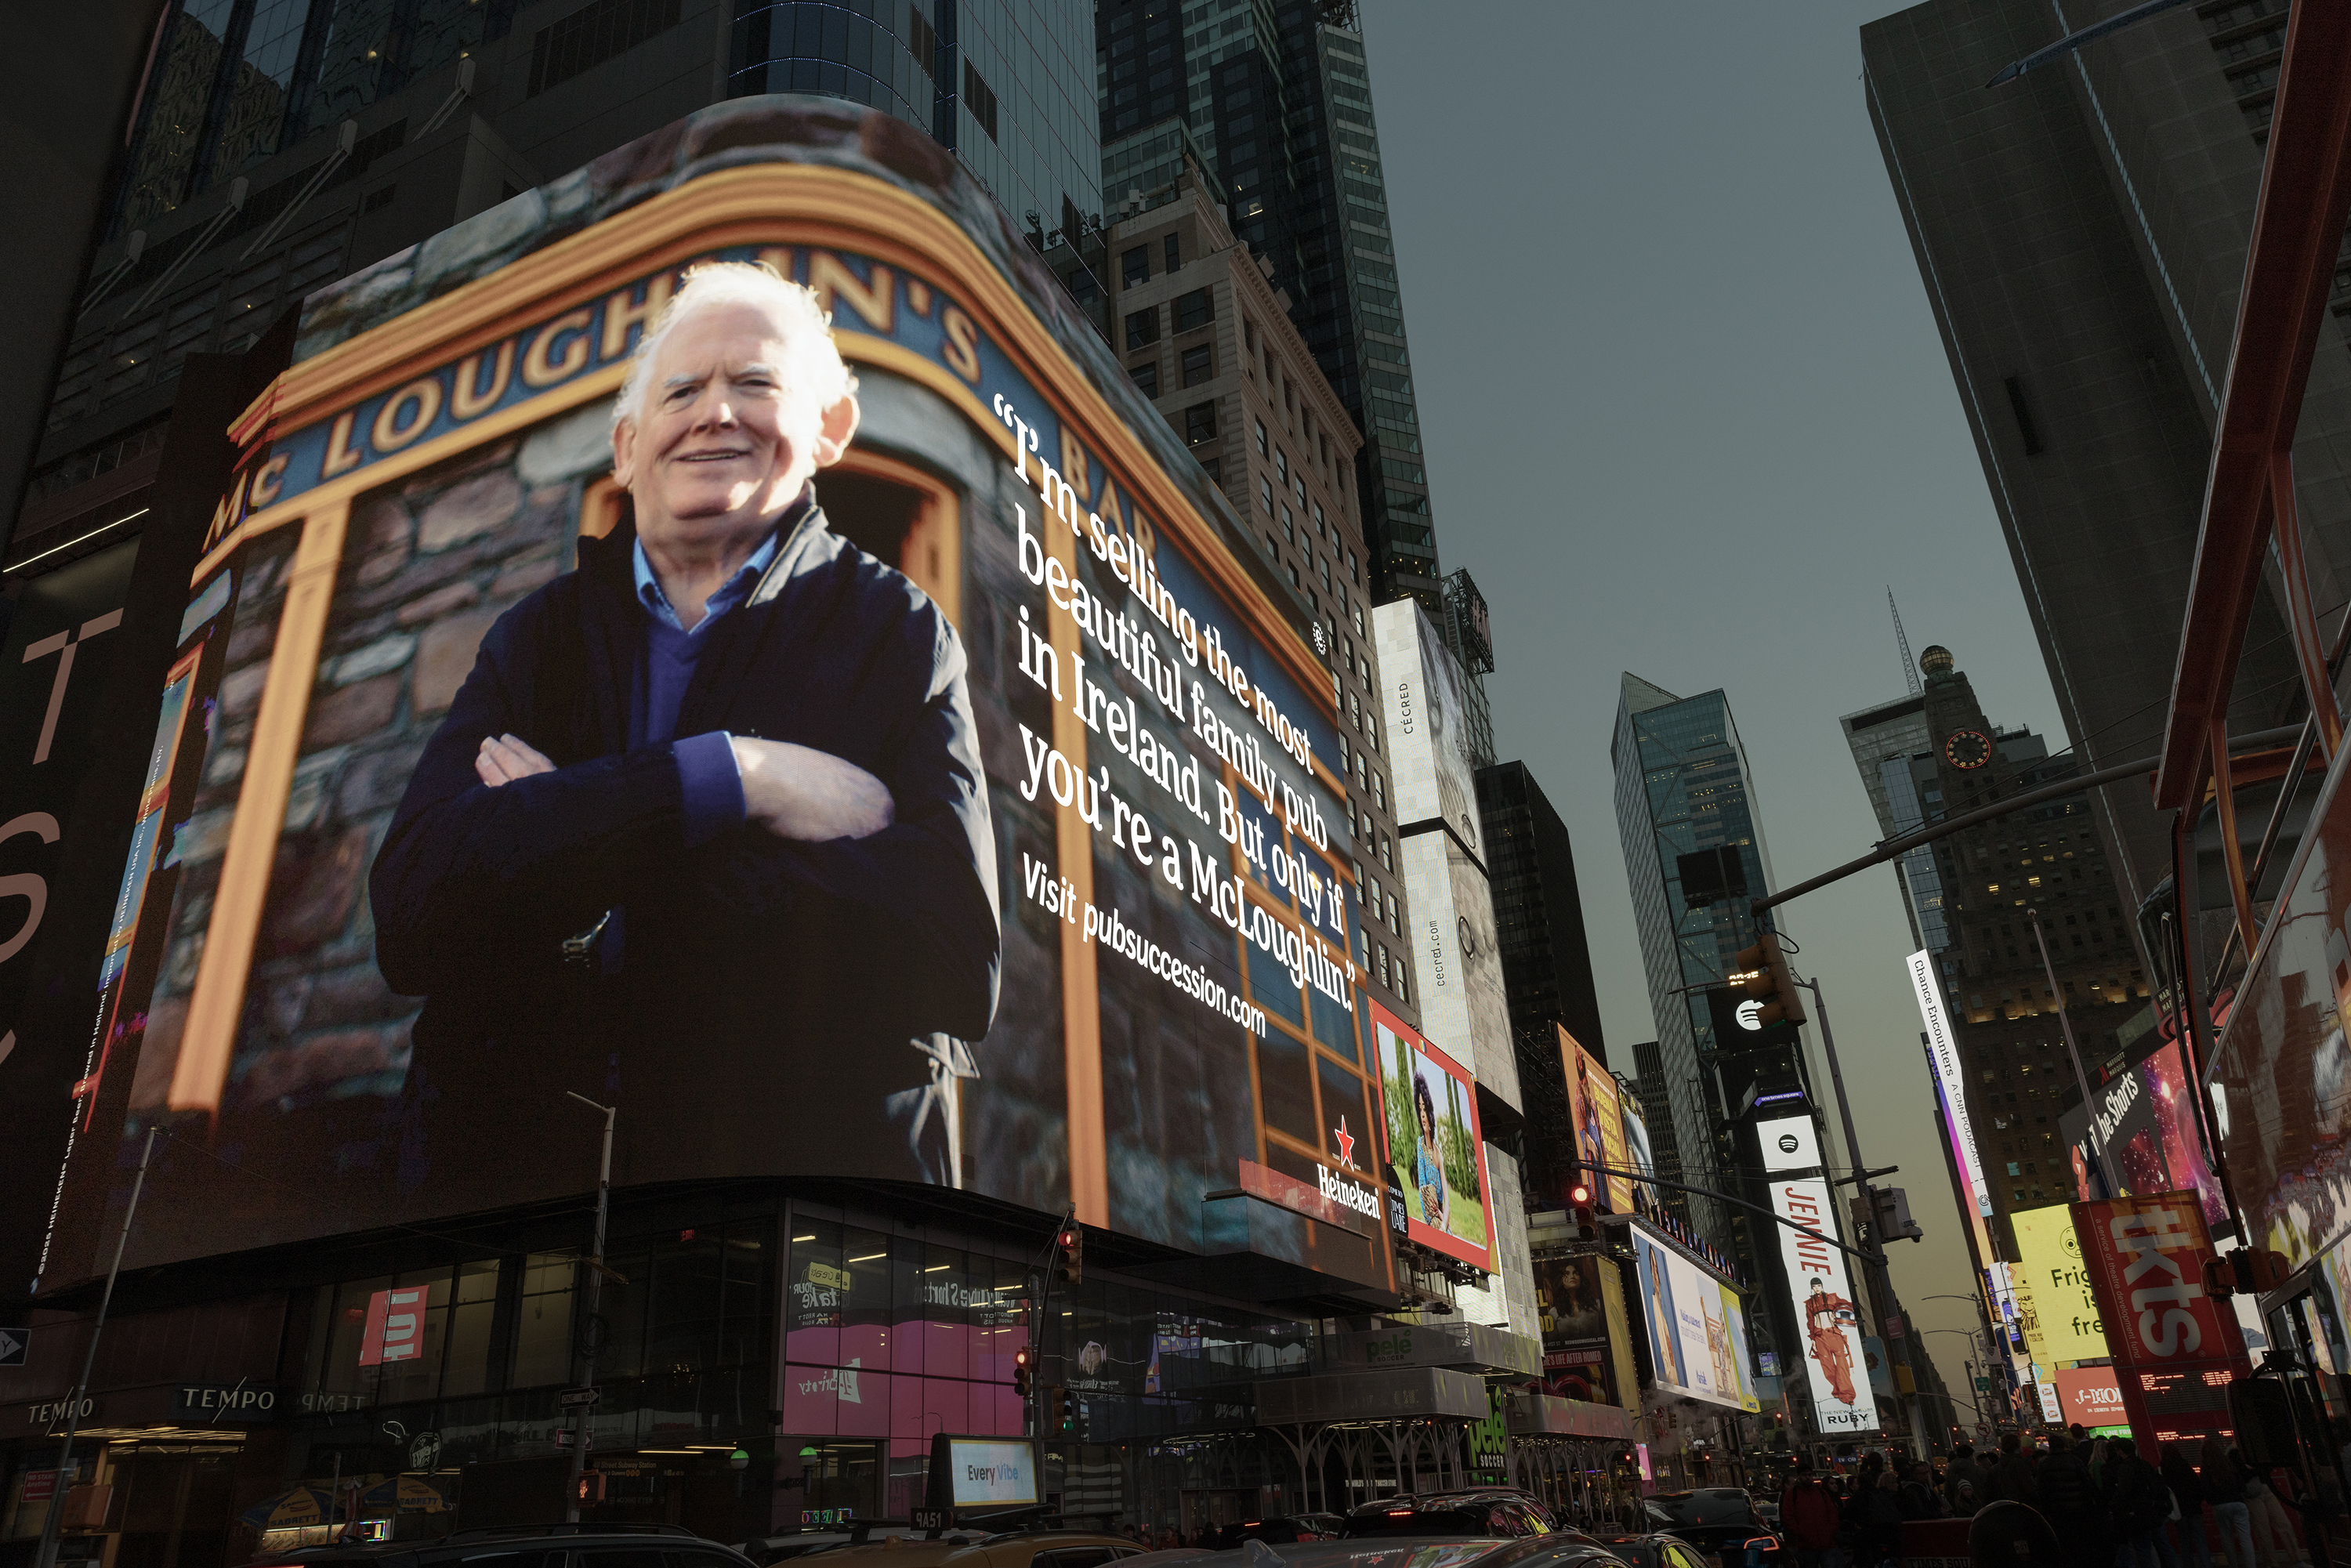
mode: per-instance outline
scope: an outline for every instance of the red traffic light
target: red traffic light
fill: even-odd
[[[1024,1344],[1015,1352],[1015,1364],[1018,1369],[1026,1370],[1031,1368],[1034,1363],[1034,1353],[1031,1347]]]
[[[1589,1186],[1579,1181],[1571,1188],[1570,1197],[1572,1205],[1578,1207],[1588,1206],[1593,1201],[1593,1192]]]
[[[1061,1228],[1057,1237],[1057,1245],[1064,1250],[1074,1249],[1081,1244],[1081,1233],[1074,1225]]]

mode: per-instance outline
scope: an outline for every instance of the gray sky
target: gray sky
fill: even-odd
[[[2047,679],[1865,110],[1856,30],[1888,4],[1456,4],[1361,0],[1442,564],[1471,570],[1491,607],[1499,670],[1489,682],[1499,755],[1528,761],[1573,833],[1612,1065],[1629,1071],[1631,1045],[1655,1038],[1614,820],[1608,750],[1622,671],[1683,695],[1723,687],[1750,755],[1762,829],[1782,886],[1866,852],[1879,834],[1836,718],[1907,690],[1885,601],[1892,584],[1913,646],[1948,644],[1994,721],[2061,736]],[[1899,1166],[1926,1241],[1895,1248],[1895,1284],[1924,1329],[1971,1328],[1970,1287],[1903,964],[1910,945],[1894,872],[1886,867],[1790,905],[1785,925],[1826,991],[1865,1159]],[[1955,1393],[1965,1342],[1937,1333],[1928,1339]]]

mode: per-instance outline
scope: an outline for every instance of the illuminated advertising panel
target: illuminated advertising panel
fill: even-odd
[[[1403,828],[1398,849],[1415,924],[1409,936],[1423,1027],[1492,1092],[1515,1106],[1520,1096],[1476,792],[1464,673],[1441,634],[1416,602],[1407,598],[1376,608],[1372,614],[1382,677],[1386,685],[1387,752],[1396,816]]]
[[[1593,1195],[1593,1207],[1621,1213],[1632,1208],[1630,1180],[1596,1174],[1610,1169],[1627,1169],[1621,1099],[1616,1082],[1604,1065],[1562,1026],[1554,1024],[1569,1099],[1576,1156]]]
[[[2253,1234],[2241,1239],[2283,1254],[2297,1269],[2351,1228],[2351,1142],[2345,1126],[2346,1084],[2351,1084],[2351,946],[2346,936],[2351,892],[2351,796],[2342,786],[2347,765],[2340,757],[2330,769],[2273,906],[2273,912],[2213,1052],[2208,1077],[2216,1143]]]
[[[1737,1408],[1760,1409],[1749,1368],[1742,1311],[1738,1294],[1636,1221],[1630,1227],[1644,1329],[1650,1345],[1654,1384],[1669,1392]]]
[[[1629,1168],[1653,1177],[1656,1173],[1656,1161],[1644,1114],[1632,1102],[1625,1102],[1622,1115],[1622,1126]],[[1654,1207],[1658,1200],[1658,1190],[1644,1183],[1635,1182],[1632,1207]]]
[[[366,1366],[414,1360],[424,1354],[428,1287],[381,1290],[371,1293],[365,1312],[358,1364]]]
[[[1757,1124],[1758,1145],[1762,1163],[1767,1171],[1815,1171],[1823,1166],[1818,1141],[1818,1128],[1809,1114],[1775,1119]]]
[[[1547,1391],[1563,1397],[1606,1405],[1616,1401],[1612,1381],[1608,1316],[1601,1259],[1593,1255],[1535,1257],[1531,1264],[1543,1349],[1543,1383]]]
[[[953,1506],[957,1509],[1032,1506],[1039,1501],[1036,1450],[1030,1443],[1018,1439],[950,1437],[948,1471]]]
[[[803,1173],[949,1186],[1186,1249],[1200,1246],[1202,1204],[1254,1162],[1292,1184],[1344,1186],[1311,1248],[1312,1266],[1375,1288],[1390,1282],[1374,1186],[1346,1176],[1344,1151],[1375,1113],[1355,1019],[1352,853],[1328,671],[1222,495],[980,190],[917,131],[841,100],[743,99],[705,112],[427,243],[434,268],[402,261],[310,296],[294,363],[232,432],[244,452],[189,589],[187,707],[162,782],[158,854],[124,957],[123,1036],[88,1089],[89,1138],[69,1176],[55,1282],[94,1273],[106,1207],[122,1197],[114,1134],[168,1124],[125,1261],[130,1267],[556,1198],[593,1185],[598,1124],[565,1090],[616,1107],[615,1186]],[[1429,1069],[1447,1145],[1448,1247],[1484,1260],[1484,1173],[1467,1076]],[[695,436],[694,354],[770,371],[729,396],[789,412],[794,435],[743,449]],[[727,571],[706,582],[671,547],[705,511],[731,528]],[[669,347],[634,359],[674,299],[693,297]]]
[[[2197,1193],[2176,1193],[2074,1204],[2072,1212],[2102,1320],[2114,1327],[2106,1336],[2126,1418],[2143,1451],[2163,1442],[2199,1440],[2203,1434],[2230,1430],[2229,1386],[2252,1372],[2235,1316],[2205,1293],[2200,1281],[2200,1260],[2212,1251]]]
[[[2120,1385],[2112,1366],[2094,1366],[2057,1371],[2053,1381],[2060,1409],[2053,1418],[2063,1425],[2129,1431]]]
[[[1941,1091],[1953,1145],[1980,1217],[1989,1218],[1993,1211],[1970,1119],[1964,1090],[1964,1071],[1929,952],[1923,950],[1910,956],[1907,967],[1925,1029],[1930,1061]]]
[[[2163,1044],[2106,1084],[2095,1089],[2087,1107],[2078,1104],[2060,1116],[2060,1127],[2072,1160],[2072,1186],[2080,1199],[2191,1190],[2199,1196],[2207,1228],[2220,1234],[2234,1233],[2223,1191],[2205,1155],[2199,1117],[2179,1041]]]
[[[1605,1067],[1595,1062],[1590,1082],[1592,1097],[1597,1103],[1604,1167],[1613,1172],[1626,1172],[1635,1168],[1629,1161],[1620,1085]],[[1601,1187],[1607,1209],[1617,1214],[1632,1211],[1632,1180],[1628,1176],[1611,1174]]]
[[[1387,1161],[1405,1194],[1409,1239],[1494,1272],[1492,1207],[1473,1079],[1465,1069],[1375,1002],[1370,1004],[1376,1067],[1383,1087]]]
[[[1791,1295],[1807,1343],[1805,1366],[1815,1428],[1822,1433],[1867,1433],[1880,1429],[1877,1410],[1867,1384],[1857,1304],[1848,1280],[1844,1255],[1829,1242],[1838,1232],[1829,1188],[1820,1177],[1779,1174],[1771,1178],[1773,1212],[1802,1228],[1776,1226]]]
[[[2108,1358],[2111,1353],[2102,1329],[2097,1301],[2083,1263],[2071,1208],[2061,1204],[2011,1214],[2021,1260],[2011,1275],[2023,1328],[2034,1361],[2045,1370],[2071,1363]]]

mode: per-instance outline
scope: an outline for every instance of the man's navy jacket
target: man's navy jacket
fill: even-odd
[[[974,1041],[987,1032],[996,1003],[1000,940],[994,842],[962,644],[938,608],[904,576],[841,540],[810,507],[746,601],[712,626],[678,714],[678,737],[716,730],[812,747],[872,772],[893,794],[894,824],[872,837],[820,843],[784,841],[748,822],[688,846],[680,772],[668,744],[627,747],[631,691],[645,638],[632,580],[633,526],[580,543],[580,566],[501,615],[414,771],[373,866],[370,889],[380,968],[392,990],[428,998],[414,1030],[403,1182],[526,1172],[507,1150],[516,1113],[534,1121],[572,1090],[621,1104],[624,1173],[640,1181],[732,1174],[792,1143],[791,1168],[888,1175],[855,1168],[880,1127],[880,1096],[929,1081],[919,1042],[940,1034]],[[556,770],[489,788],[474,772],[483,737],[510,732],[548,756]],[[617,909],[620,952],[583,962],[564,946]]]

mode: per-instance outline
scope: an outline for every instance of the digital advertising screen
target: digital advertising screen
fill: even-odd
[[[942,1439],[948,1449],[948,1475],[952,1507],[958,1510],[1020,1507],[1039,1503],[1037,1452],[1032,1443],[1013,1438],[945,1436]]]
[[[1400,833],[1399,868],[1410,894],[1416,1001],[1425,1030],[1509,1104],[1520,1100],[1507,996],[1478,808],[1465,674],[1442,635],[1417,601],[1405,598],[1374,609],[1373,624],[1386,695],[1387,752]]]
[[[1926,1034],[1929,1061],[1942,1095],[1950,1138],[1968,1194],[1976,1205],[1978,1218],[1989,1218],[1993,1212],[1964,1091],[1964,1068],[1930,954],[1923,950],[1909,956],[1907,967]]]
[[[2223,1236],[2234,1233],[2224,1194],[2207,1160],[2181,1042],[2165,1042],[2105,1085],[2095,1089],[2086,1108],[2079,1103],[2060,1117],[2061,1131],[2072,1159],[2072,1185],[2080,1199],[2139,1196],[2189,1189],[2199,1194],[2208,1228]]]
[[[1626,1177],[1597,1175],[1609,1169],[1628,1170],[1624,1115],[1617,1082],[1605,1067],[1562,1026],[1554,1024],[1567,1087],[1578,1163],[1584,1169],[1594,1197],[1593,1207],[1622,1214],[1632,1209],[1631,1183]]]
[[[126,922],[90,1009],[99,1045],[47,1281],[93,1275],[147,1128],[167,1126],[124,1262],[130,1268],[573,1195],[593,1186],[601,1121],[566,1092],[615,1108],[614,1185],[808,1173],[952,1186],[1187,1249],[1202,1246],[1202,1199],[1253,1161],[1310,1188],[1340,1178],[1376,1214],[1368,1134],[1380,1080],[1356,1029],[1356,902],[1330,673],[1228,503],[985,194],[917,131],[852,104],[738,99],[491,212],[431,246],[471,260],[425,273],[397,262],[310,296],[293,363],[231,432],[244,452],[190,586],[155,779],[124,876]],[[1470,1081],[1439,1051],[1382,1034],[1402,1080],[1387,1118],[1430,1244],[1490,1268],[1488,1193]],[[1341,1218],[1316,1262],[1374,1287],[1392,1279],[1380,1225]]]
[[[1531,1261],[1542,1343],[1548,1349],[1606,1338],[1600,1259],[1591,1254],[1538,1257]]]
[[[2202,1290],[2200,1263],[2212,1250],[2198,1193],[2185,1191],[2071,1205],[2084,1261],[2103,1321],[2116,1326],[2106,1339],[2126,1419],[2143,1449],[2231,1429],[2229,1386],[2252,1372],[2235,1313]]]
[[[2214,1135],[2253,1234],[2241,1239],[2283,1254],[2290,1267],[2300,1268],[2351,1228],[2351,808],[2340,768],[2329,772],[2273,907],[2276,913],[2231,1008],[2208,1069]]]
[[[1654,1381],[1662,1388],[1694,1398],[1751,1411],[1760,1407],[1747,1358],[1744,1316],[1739,1295],[1636,1221],[1630,1228],[1644,1329],[1650,1345]]]
[[[1773,1212],[1802,1228],[1777,1226],[1791,1299],[1806,1342],[1804,1367],[1815,1428],[1823,1433],[1865,1433],[1879,1430],[1878,1412],[1867,1383],[1857,1300],[1848,1279],[1845,1256],[1830,1241],[1839,1234],[1829,1188],[1819,1176],[1778,1174],[1771,1181]]]
[[[2077,1424],[2106,1433],[2127,1433],[2130,1429],[2124,1409],[2122,1392],[2112,1366],[2095,1366],[2056,1371],[2053,1383],[2058,1397],[2060,1423],[2068,1426]]]
[[[2106,1359],[2111,1354],[2090,1280],[2083,1262],[2071,1207],[2062,1204],[2011,1213],[2020,1260],[2011,1275],[2032,1358],[2045,1370],[2077,1362]]]
[[[1627,1100],[1623,1106],[1621,1123],[1627,1161],[1626,1168],[1652,1176],[1656,1174],[1656,1160],[1644,1113]],[[1659,1196],[1657,1188],[1635,1181],[1627,1210],[1643,1206],[1654,1207]]]
[[[1383,1094],[1387,1161],[1405,1194],[1410,1239],[1491,1272],[1494,1269],[1492,1207],[1473,1079],[1459,1064],[1374,1002],[1367,1003]]]

